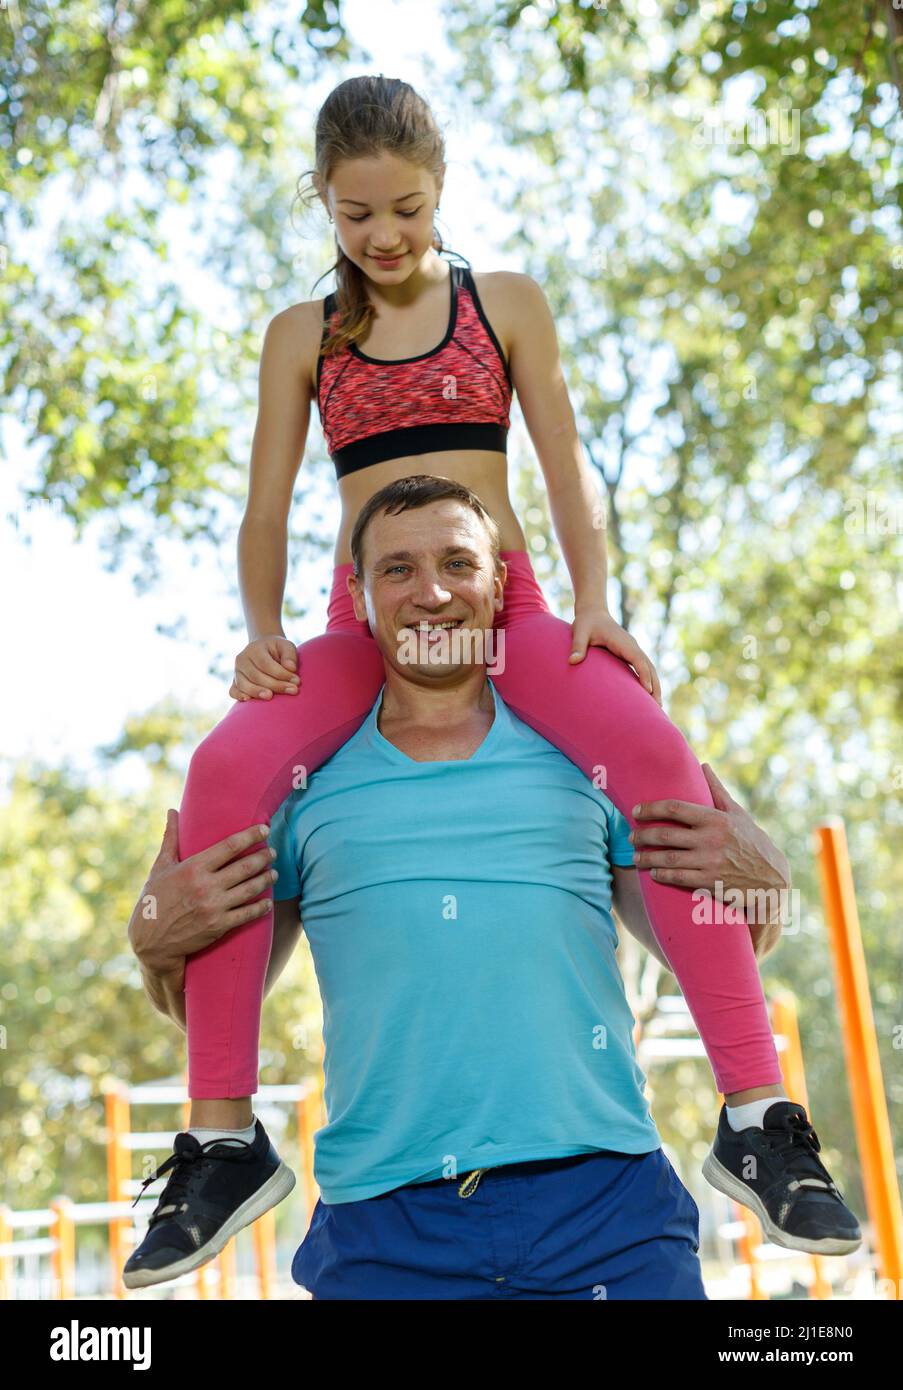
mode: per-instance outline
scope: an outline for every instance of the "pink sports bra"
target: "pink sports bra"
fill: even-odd
[[[385,460],[438,450],[487,449],[506,453],[512,390],[511,373],[497,338],[484,313],[469,266],[450,265],[450,313],[445,337],[433,350],[408,359],[388,360],[371,357],[352,343],[333,355],[319,357],[316,382],[317,405],[327,447],[339,477]],[[324,300],[323,344],[338,314],[335,292]]]

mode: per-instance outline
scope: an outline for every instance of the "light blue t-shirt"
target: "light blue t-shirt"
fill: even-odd
[[[360,729],[272,817],[270,842],[277,852],[275,898],[301,897],[300,914],[308,936],[323,1004],[326,1125],[315,1134],[314,1172],[324,1205],[366,1199],[402,1185],[465,1173],[471,1169],[605,1149],[628,1153],[651,1152],[662,1144],[644,1096],[645,1077],[636,1060],[631,1012],[616,959],[609,864],[632,865],[629,825],[606,796],[567,757],[509,710],[491,679],[495,717],[484,742],[468,760],[418,762],[390,743],[376,726],[381,693]]]

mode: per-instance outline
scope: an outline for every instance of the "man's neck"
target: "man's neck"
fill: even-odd
[[[377,726],[382,736],[415,761],[449,761],[470,759],[485,739],[496,717],[493,693],[483,667],[463,674],[456,673],[454,683],[422,684],[415,679],[402,678],[387,670],[387,678],[380,707],[377,713]],[[396,678],[390,686],[390,675]]]
[[[495,704],[484,665],[457,670],[446,676],[419,675],[416,671],[402,676],[387,665],[385,684],[379,714],[379,728],[383,722],[405,722],[425,728],[461,725],[480,711],[494,715]]]

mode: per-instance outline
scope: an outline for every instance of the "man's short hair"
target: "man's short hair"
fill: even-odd
[[[360,577],[362,573],[363,536],[369,523],[376,514],[383,511],[393,516],[406,509],[421,507],[438,500],[450,498],[470,507],[480,518],[488,534],[494,567],[498,571],[500,552],[500,538],[498,526],[475,493],[465,485],[444,477],[421,474],[410,476],[391,482],[371,496],[361,509],[354,526],[350,542],[355,576]]]

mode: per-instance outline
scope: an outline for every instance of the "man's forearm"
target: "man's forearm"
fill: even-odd
[[[775,950],[780,940],[782,930],[780,920],[763,924],[747,923],[751,938],[756,959],[761,961]]]
[[[302,930],[295,900],[291,908],[284,912],[282,903],[276,903],[276,920],[263,993],[266,998],[290,958]],[[141,970],[145,992],[151,1003],[160,1013],[173,1020],[183,1032],[187,1032],[184,988],[175,988],[168,977],[155,974],[142,965]]]
[[[673,968],[656,937],[646,915],[641,920],[637,915],[631,924],[621,918],[623,924],[646,950],[657,959],[662,966],[670,973],[674,973]]]
[[[184,989],[175,990],[165,977],[152,974],[142,966],[141,970],[145,993],[154,1007],[162,1014],[173,1020],[183,1032],[187,1032],[184,995]]]
[[[629,933],[672,974],[674,970],[655,935],[647,914],[639,883],[638,872],[631,866],[612,866],[613,885],[612,906],[618,919]]]
[[[774,951],[779,943],[784,923],[782,913],[791,891],[791,872],[789,862],[777,848],[775,859],[762,876],[763,880],[758,888],[746,893],[747,905],[746,919],[752,941],[754,952],[758,960],[762,960]]]

